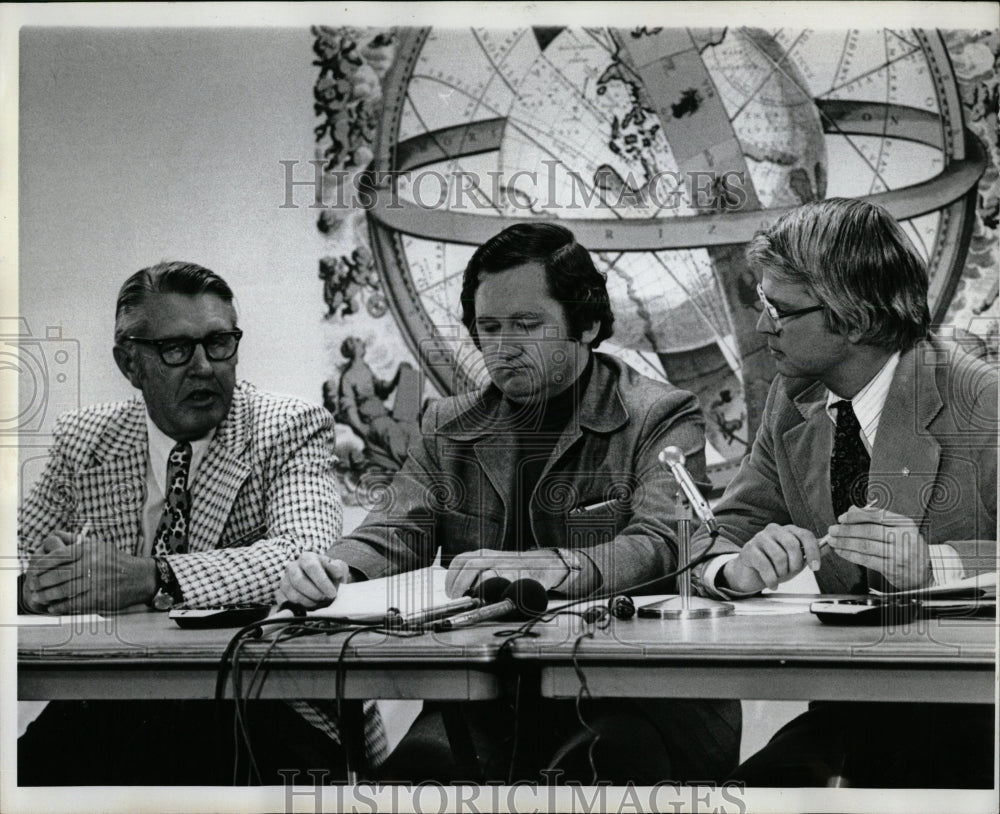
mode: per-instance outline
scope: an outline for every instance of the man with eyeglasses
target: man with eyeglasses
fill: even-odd
[[[695,580],[707,594],[737,599],[771,588],[810,567],[822,593],[850,594],[922,588],[996,570],[997,369],[964,353],[957,344],[929,335],[927,269],[899,224],[882,208],[860,200],[831,199],[795,209],[755,236],[747,249],[748,266],[760,281],[757,291],[763,307],[758,324],[778,373],[770,388],[754,446],[714,512],[721,527],[716,556],[695,572]],[[783,727],[763,750],[746,761],[731,778],[751,785],[800,786],[839,784],[894,787],[991,787],[993,775],[993,709],[989,705],[813,702],[808,712]],[[700,530],[692,542],[696,553],[708,544],[708,532]]]
[[[265,393],[235,379],[240,337],[230,286],[214,272],[192,263],[168,262],[138,271],[124,283],[117,298],[114,357],[118,367],[143,398],[87,408],[62,417],[45,471],[20,508],[18,524],[22,612],[58,614],[115,611],[144,603],[161,612],[182,601],[194,608],[246,602],[271,603],[285,563],[308,551],[321,552],[341,533],[342,511],[333,469],[334,434],[331,419],[323,407]],[[192,702],[51,703],[19,743],[21,784],[231,782],[232,762],[209,748],[214,711]],[[270,723],[315,739],[326,749],[329,741],[282,704],[269,711]],[[206,743],[194,749],[192,735],[202,734]],[[282,765],[296,765],[290,752]]]

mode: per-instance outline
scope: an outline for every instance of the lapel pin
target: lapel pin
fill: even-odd
[[[909,475],[910,474],[910,470],[908,467],[904,467],[901,473],[904,477]]]

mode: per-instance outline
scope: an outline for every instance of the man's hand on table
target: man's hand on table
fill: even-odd
[[[884,509],[852,507],[829,530],[829,542],[832,549],[844,559],[882,574],[898,591],[928,586],[932,582],[930,554],[928,544],[911,518]]]
[[[34,612],[56,614],[107,612],[150,600],[156,589],[156,569],[152,557],[137,557],[119,550],[114,546],[89,537],[78,539],[69,531],[56,529],[48,535],[37,552],[32,556],[24,582],[22,599],[26,607]]]
[[[818,570],[821,560],[818,541],[811,531],[792,525],[779,525],[772,523],[759,532],[742,547],[738,555],[723,566],[721,575],[722,587],[741,593],[755,593],[767,587],[773,590],[781,583],[795,576],[808,565],[814,570]]]
[[[286,565],[275,596],[275,601],[279,606],[287,602],[308,609],[329,604],[337,597],[339,584],[351,582],[349,567],[345,563],[314,552],[304,552],[300,557]]]
[[[452,560],[446,575],[446,592],[451,597],[458,597],[485,580],[498,576],[513,581],[526,578],[535,580],[548,590],[563,587],[572,577],[570,564],[554,549],[540,549],[522,552],[514,552],[484,549],[459,554]],[[589,563],[580,562],[582,567],[586,567]],[[581,561],[587,558],[579,557]]]

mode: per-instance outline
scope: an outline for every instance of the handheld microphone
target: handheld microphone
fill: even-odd
[[[667,446],[659,453],[658,460],[660,464],[668,468],[683,492],[695,513],[702,520],[713,535],[718,534],[719,530],[718,524],[710,507],[691,477],[685,466],[685,455],[677,446]]]
[[[477,584],[465,592],[464,596],[479,599],[482,605],[488,605],[499,602],[504,598],[504,594],[508,587],[512,584],[510,580],[500,576],[496,576]]]
[[[390,608],[386,615],[385,620],[387,627],[413,629],[420,628],[432,622],[463,612],[467,612],[482,607],[485,602],[473,597],[463,596],[445,604],[429,608],[409,614],[403,614],[394,608]]]
[[[540,582],[530,579],[521,579],[512,583],[506,588],[500,601],[468,612],[449,617],[434,624],[434,631],[444,631],[471,626],[484,622],[509,618],[522,619],[541,614],[546,610],[548,603],[547,592]]]

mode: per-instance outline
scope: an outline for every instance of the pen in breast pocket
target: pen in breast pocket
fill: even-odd
[[[574,508],[570,512],[571,515],[575,515],[584,514],[603,509],[609,508],[615,504],[616,500],[612,499],[592,504],[579,506]]]

